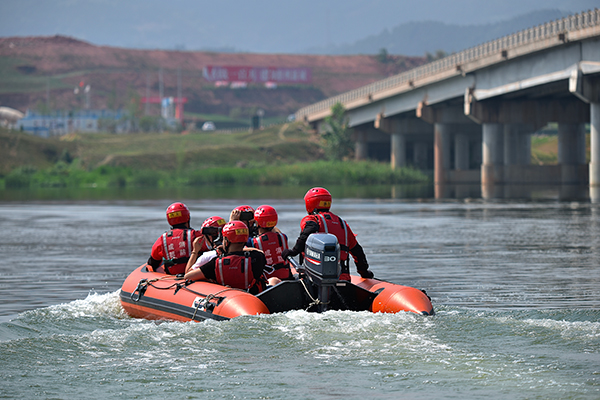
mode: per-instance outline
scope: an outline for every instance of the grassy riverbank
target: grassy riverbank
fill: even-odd
[[[325,160],[322,144],[317,136],[300,123],[275,126],[255,132],[194,132],[187,134],[159,133],[118,135],[110,134],[73,134],[57,138],[44,139],[21,132],[0,130],[0,188],[116,188],[139,187],[159,188],[190,187],[206,185],[349,185],[419,183],[429,181],[425,174],[410,168],[392,171],[387,163],[364,161],[329,162]],[[557,160],[557,135],[532,135],[532,164],[555,164]]]
[[[73,134],[59,138],[43,139],[20,132],[0,131],[0,170],[2,174],[0,185],[7,188],[78,187],[154,187],[161,188],[209,185],[315,185],[338,184],[390,184],[427,182],[427,176],[411,167],[392,171],[388,163],[347,161],[343,162],[326,162],[319,138],[300,123],[276,126],[255,132],[196,132],[185,135],[165,133],[117,135],[105,134]]]

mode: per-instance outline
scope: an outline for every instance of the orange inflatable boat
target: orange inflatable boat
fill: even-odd
[[[240,290],[202,281],[189,282],[175,276],[150,271],[145,264],[133,271],[122,285],[120,296],[122,306],[130,316],[139,318],[187,321],[199,321],[208,319],[225,320],[239,316],[275,313],[296,310],[319,312],[330,310],[343,310],[394,313],[403,311],[432,316],[434,311],[430,298],[423,290],[374,279],[366,279],[352,275],[351,282],[340,281],[339,246],[334,236],[329,234],[313,234],[308,239],[303,265],[299,265],[293,260],[295,280],[284,281],[256,295]]]

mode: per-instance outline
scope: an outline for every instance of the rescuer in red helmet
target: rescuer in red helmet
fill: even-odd
[[[166,214],[167,220],[172,229],[166,232],[157,239],[152,248],[150,257],[147,262],[149,269],[157,271],[162,264],[165,273],[175,275],[184,273],[192,250],[192,244],[196,238],[202,237],[201,231],[194,230],[190,226],[190,212],[186,205],[180,202],[172,203],[167,209]]]
[[[231,211],[229,221],[234,221],[236,220],[244,222],[249,228],[249,238],[254,237],[257,233],[256,222],[254,218],[255,209],[248,205],[242,205],[235,208]]]
[[[227,222],[221,217],[217,216],[213,216],[206,219],[203,223],[201,227],[202,236],[195,239],[193,243],[193,248],[185,270],[186,273],[192,269],[196,269],[218,255],[217,252],[216,247],[221,244],[222,238],[222,228]]]
[[[364,278],[373,278],[373,273],[369,270],[369,266],[363,249],[357,241],[355,235],[348,224],[338,216],[330,211],[332,197],[330,193],[326,188],[316,187],[308,190],[304,198],[305,204],[308,215],[301,220],[301,232],[293,248],[283,252],[283,257],[287,259],[288,257],[297,255],[304,251],[306,241],[309,235],[313,233],[329,233],[336,236],[340,245],[341,271],[340,280],[350,280],[349,263],[349,253],[353,257],[358,273]]]
[[[288,261],[282,256],[284,250],[288,249],[288,240],[287,236],[277,229],[278,216],[276,211],[272,206],[266,205],[261,205],[254,211],[254,218],[259,231],[256,237],[251,238],[252,246],[264,252],[268,271],[264,273],[266,278],[276,277],[283,280],[288,280],[293,279]]]
[[[197,269],[192,269],[185,275],[185,279],[194,281],[199,280],[212,280],[222,285],[245,290],[253,294],[257,294],[266,288],[267,282],[263,274],[266,267],[266,261],[264,253],[256,249],[245,248],[249,237],[249,230],[246,224],[241,221],[233,220],[224,225],[222,231],[224,253],[212,259]],[[272,285],[279,281],[272,280]]]

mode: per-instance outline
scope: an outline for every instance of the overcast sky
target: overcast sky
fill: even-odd
[[[361,0],[100,0],[0,0],[0,36],[33,36],[61,34],[81,39],[95,44],[121,47],[199,50],[208,49],[226,49],[264,53],[300,53],[310,48],[331,44],[338,45],[350,43],[406,22],[432,20],[451,24],[470,25],[501,21],[536,10],[553,9],[574,13],[598,7],[598,0]]]

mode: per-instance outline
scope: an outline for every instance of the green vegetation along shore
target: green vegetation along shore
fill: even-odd
[[[275,126],[254,132],[196,132],[188,134],[159,133],[118,135],[110,134],[73,134],[57,138],[44,139],[17,131],[0,130],[0,185],[5,188],[82,187],[156,187],[160,188],[209,185],[296,185],[425,183],[430,178],[425,174],[409,167],[392,171],[387,163],[368,161],[326,161],[321,140],[300,123]]]
[[[431,179],[425,174],[409,167],[392,171],[387,163],[371,161],[326,161],[325,146],[320,137],[310,131],[301,122],[274,126],[254,132],[243,131],[233,132],[195,132],[187,134],[163,133],[146,133],[120,135],[110,134],[72,134],[57,138],[40,138],[23,132],[0,129],[0,188],[119,188],[138,187],[157,188],[190,187],[208,185],[351,185],[426,183]],[[555,164],[557,160],[557,135],[532,136],[532,164]]]

